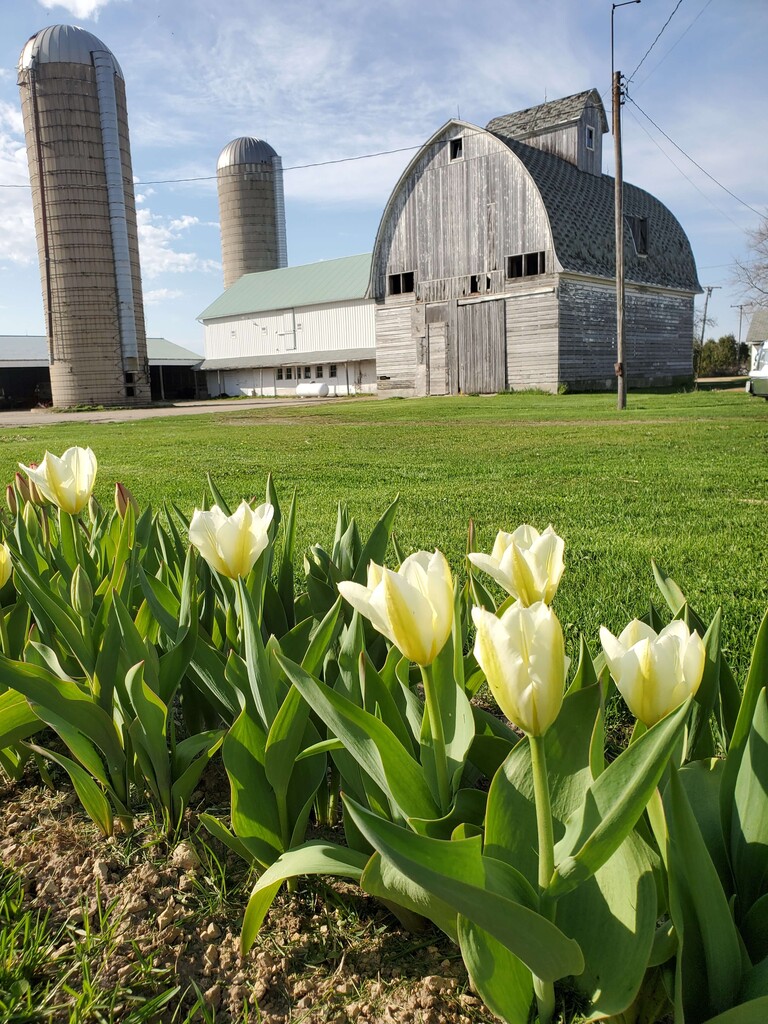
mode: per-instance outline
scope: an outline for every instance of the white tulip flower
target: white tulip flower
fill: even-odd
[[[4,587],[10,578],[12,574],[13,569],[10,550],[7,544],[4,542],[0,544],[0,588]]]
[[[633,715],[649,727],[659,721],[697,691],[702,678],[706,656],[703,642],[696,631],[691,632],[682,620],[674,620],[657,634],[654,628],[635,618],[623,631],[617,639],[605,626],[600,628],[600,638],[608,666],[619,690]]]
[[[97,461],[92,449],[74,446],[67,449],[59,459],[46,450],[42,463],[36,467],[29,467],[19,464],[43,497],[69,514],[76,515],[87,505],[94,487],[97,470]]]
[[[508,719],[529,735],[535,737],[543,736],[558,716],[563,700],[566,677],[570,660],[565,655],[564,640],[560,624],[554,612],[543,601],[526,608],[519,600],[504,612],[500,618],[485,609],[473,607],[472,618],[477,630],[474,653],[497,703]]]
[[[542,601],[549,604],[554,597],[564,570],[564,542],[554,531],[550,524],[541,534],[530,525],[521,525],[512,534],[499,530],[490,555],[482,553],[470,553],[468,557],[473,564],[496,580],[507,592],[526,606]]]
[[[195,510],[189,528],[189,542],[196,547],[209,565],[219,573],[233,579],[247,576],[258,558],[270,542],[268,532],[274,513],[274,507],[267,502],[254,509],[243,499],[238,509],[229,517],[216,505],[207,511]]]
[[[445,645],[452,631],[454,598],[452,576],[444,555],[437,550],[433,553],[420,551],[407,557],[396,572],[372,562],[368,566],[367,585],[346,581],[338,584],[339,591],[349,604],[364,616],[408,658],[423,667],[429,666]]]

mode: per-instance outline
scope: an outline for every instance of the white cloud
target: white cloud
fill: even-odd
[[[162,304],[164,302],[180,298],[184,296],[184,292],[178,289],[160,288],[144,292],[144,303],[149,306]]]
[[[215,272],[220,271],[220,264],[214,260],[201,258],[194,252],[177,250],[174,245],[184,230],[198,223],[198,218],[186,215],[171,219],[152,213],[147,207],[137,209],[137,220],[141,265],[143,274],[150,278],[166,273]]]
[[[26,265],[33,264],[37,257],[33,212],[29,186],[28,165],[20,114],[8,103],[0,102],[0,181],[4,187],[0,188],[0,262]]]
[[[100,10],[108,5],[113,0],[37,0],[45,9],[50,10],[57,8],[63,8],[76,18],[91,19],[97,20]]]

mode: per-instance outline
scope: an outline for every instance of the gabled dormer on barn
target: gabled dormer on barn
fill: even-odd
[[[486,126],[487,130],[506,139],[521,141],[527,145],[552,154],[575,165],[578,169],[598,176],[602,175],[602,136],[609,131],[604,107],[597,89],[592,89],[517,112],[492,119]]]

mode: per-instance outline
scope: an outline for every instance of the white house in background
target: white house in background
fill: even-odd
[[[327,385],[330,396],[377,392],[374,313],[374,301],[366,297],[371,267],[371,254],[366,254],[243,275],[198,316],[205,329],[205,358],[200,368],[206,372],[209,395],[293,396],[301,384]]]

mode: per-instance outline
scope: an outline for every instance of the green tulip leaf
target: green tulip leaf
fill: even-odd
[[[269,662],[261,636],[261,628],[258,621],[255,607],[244,581],[240,578],[238,585],[241,601],[244,636],[245,658],[250,689],[249,696],[266,730],[270,728],[277,714],[278,706],[274,682],[269,667]]]
[[[274,792],[267,779],[264,767],[266,736],[260,724],[245,709],[234,722],[223,743],[222,753],[231,788],[231,815],[233,832],[242,840],[255,839],[259,841],[261,855],[257,858],[266,866],[275,861],[282,851],[282,840],[281,827]]]
[[[557,902],[555,921],[564,933],[577,941],[582,948],[586,965],[584,972],[576,981],[577,988],[589,998],[590,1014],[596,1017],[619,1017],[633,1002],[641,987],[653,946],[658,910],[653,858],[650,850],[637,834],[631,833],[595,874]]]
[[[80,623],[75,620],[75,614],[69,607],[68,602],[59,601],[51,590],[43,585],[37,573],[30,569],[23,560],[17,560],[14,566],[18,588],[31,608],[40,628],[45,622],[50,624],[53,634],[58,636],[72,653],[88,675],[94,670],[94,653],[83,638]]]
[[[592,781],[590,766],[590,743],[595,721],[600,716],[601,698],[599,686],[593,686],[573,691],[566,696],[557,719],[544,736],[544,745],[555,836],[558,840],[565,832],[565,823],[581,806]],[[486,821],[486,854],[510,863],[523,872],[533,886],[538,881],[537,827],[530,745],[526,738],[514,748],[494,777],[489,791]]]
[[[533,996],[533,976],[524,963],[495,938],[464,916],[458,915],[458,937],[463,959],[474,988],[490,1011],[508,1024],[527,1024]]]
[[[241,935],[241,954],[245,954],[252,946],[269,908],[284,881],[294,877],[308,875],[328,875],[359,880],[368,858],[356,851],[321,841],[313,841],[282,854],[260,877],[253,890],[246,908]]]
[[[554,898],[560,897],[594,874],[618,848],[632,830],[643,812],[662,775],[687,720],[691,703],[690,699],[657,723],[624,751],[588,788],[582,805],[573,812],[566,825],[565,833],[555,848],[555,872],[548,888],[549,894]]]
[[[376,852],[370,856],[359,882],[363,890],[388,905],[411,930],[419,930],[419,922],[423,925],[425,919],[429,919],[452,939],[457,942],[456,912],[450,905],[419,885],[410,877],[399,870],[393,863]]]
[[[739,904],[746,912],[760,898],[768,893],[768,697],[764,688],[759,695],[754,712],[752,726],[744,746],[734,791],[730,835],[730,858],[739,897]]]
[[[725,891],[730,891],[733,884],[731,868],[722,829],[719,807],[720,787],[726,762],[721,759],[711,758],[688,763],[679,770],[678,778],[684,790],[708,852],[716,868]]]
[[[732,1008],[706,1021],[705,1024],[764,1024],[768,1016],[768,996],[763,996]]]
[[[437,840],[417,835],[378,817],[345,797],[345,808],[361,831],[384,858],[392,861],[399,870],[489,933],[522,961],[538,977],[549,983],[569,975],[579,975],[584,968],[584,961],[579,946],[536,910],[538,899],[535,892],[523,876],[506,863],[483,856],[481,838],[452,841]]]
[[[739,1003],[745,1003],[768,996],[768,955],[745,973],[739,993]]]
[[[705,1020],[708,1016],[722,1012],[734,1004],[739,987],[742,970],[741,948],[727,897],[703,839],[677,772],[672,770],[664,801],[668,825],[668,865],[670,912],[680,945],[677,961],[675,987],[676,1006],[684,1008],[686,1019]]]
[[[750,958],[754,964],[768,958],[768,894],[765,894],[753,903],[743,918],[741,923],[740,932],[748,951]]]
[[[265,849],[263,844],[255,843],[251,840],[240,839],[231,832],[220,820],[205,812],[199,815],[199,819],[209,833],[221,842],[225,846],[244,860],[249,865],[266,863],[268,857],[270,863],[275,854]]]
[[[110,837],[113,832],[114,818],[112,809],[107,798],[88,772],[75,762],[64,755],[30,743],[29,748],[41,756],[52,760],[65,770],[71,779],[74,788],[86,812],[98,827],[104,836]]]
[[[438,812],[427,785],[421,767],[408,753],[389,728],[380,720],[304,671],[300,666],[278,655],[278,660],[286,674],[333,734],[343,741],[346,749],[380,789],[389,796],[405,815],[420,817],[436,817]]]
[[[0,695],[0,750],[43,730],[44,724],[31,708],[25,696],[15,690],[8,690]]]
[[[278,573],[277,592],[286,617],[288,628],[292,627],[295,623],[294,588],[294,575],[293,560],[296,526],[296,515],[297,493],[294,489],[288,514],[283,524],[283,543]]]
[[[353,581],[360,583],[366,583],[368,565],[372,561],[378,564],[383,564],[392,531],[396,511],[399,500],[399,494],[384,512],[372,530],[354,568]]]
[[[760,624],[754,647],[750,666],[730,744],[721,789],[720,806],[726,843],[730,842],[734,793],[741,763],[751,729],[760,693],[768,678],[768,611]]]

